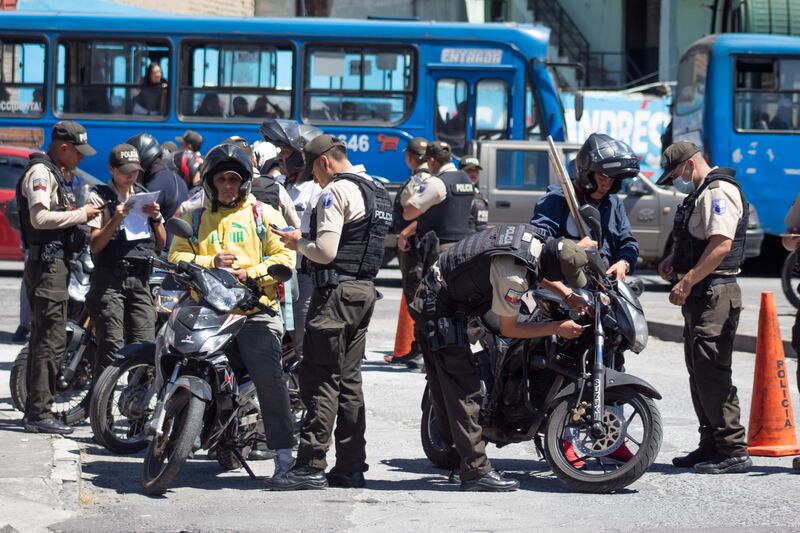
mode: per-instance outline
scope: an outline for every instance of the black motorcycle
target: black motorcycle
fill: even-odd
[[[242,452],[263,440],[259,433],[258,402],[254,385],[236,364],[232,341],[247,319],[247,315],[231,314],[234,309],[259,308],[266,313],[275,313],[258,302],[259,290],[255,279],[243,286],[229,271],[221,269],[205,269],[193,263],[165,263],[161,265],[171,271],[177,281],[191,288],[198,299],[184,298],[178,304],[156,339],[156,381],[158,396],[154,411],[145,429],[151,439],[147,449],[142,470],[142,484],[146,494],[163,494],[175,479],[189,455],[198,448],[216,450],[218,463],[227,470],[243,466],[251,477],[256,478],[245,460]],[[278,281],[287,281],[293,273],[287,266],[274,265],[269,268],[269,275]],[[172,218],[169,229],[173,234],[191,236],[191,227],[183,221]]]
[[[662,424],[659,411],[653,400],[662,398],[654,387],[637,377],[624,373],[621,367],[621,353],[627,350],[638,353],[645,349],[649,331],[636,291],[641,287],[609,279],[605,274],[607,268],[598,253],[589,251],[588,287],[577,291],[594,312],[589,315],[579,315],[573,311],[554,293],[541,289],[532,292],[532,311],[522,312],[529,321],[574,319],[586,328],[578,338],[570,340],[555,336],[529,340],[510,340],[499,336],[499,323],[488,316],[473,320],[470,325],[471,337],[480,342],[484,349],[475,355],[484,390],[480,417],[484,440],[500,446],[532,440],[557,477],[572,489],[583,492],[608,493],[622,489],[640,478],[655,461],[662,441]],[[422,444],[427,457],[437,466],[448,469],[450,452],[439,436],[427,388],[423,397],[421,430]],[[589,205],[580,210],[600,241],[599,213]]]

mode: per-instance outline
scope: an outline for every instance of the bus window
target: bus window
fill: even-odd
[[[679,115],[685,115],[702,109],[704,100],[707,74],[708,58],[706,54],[697,52],[684,57],[679,63],[678,72],[678,91],[676,95],[676,113]]]
[[[466,81],[454,78],[442,78],[437,81],[435,95],[435,140],[444,141],[450,144],[452,152],[459,157],[466,153],[466,138],[468,94]]]
[[[313,47],[308,53],[303,115],[305,119],[315,122],[390,124],[401,122],[410,111],[413,100],[413,83],[414,63],[411,49],[388,49]]]
[[[162,117],[167,116],[169,108],[168,74],[170,50],[168,46],[160,43],[126,41],[61,40],[58,46],[58,62],[56,76],[55,110],[57,114],[71,115],[82,114],[121,115],[135,117],[153,116]]]
[[[541,129],[538,111],[537,101],[529,78],[526,75],[525,96],[525,139],[537,138],[537,139],[541,138]]]
[[[43,112],[45,63],[45,44],[36,42],[8,40],[3,39],[0,43],[0,114],[11,115],[41,116]]]
[[[501,149],[496,151],[496,187],[501,190],[516,190],[545,191],[549,184],[550,170],[549,155],[547,151],[533,150],[521,150]]]
[[[736,59],[735,112],[735,122],[737,130],[762,130],[783,131],[800,129],[800,60],[757,57],[741,57]]]
[[[507,82],[500,80],[481,80],[476,84],[475,95],[475,140],[499,140],[508,138],[508,96],[509,88]]]
[[[230,118],[243,121],[291,117],[292,111],[293,52],[289,49],[280,49],[271,45],[235,44],[211,44],[189,43],[182,46],[180,105],[180,113],[183,117]]]

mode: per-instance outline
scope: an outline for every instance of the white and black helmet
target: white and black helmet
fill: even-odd
[[[613,194],[619,191],[622,180],[638,176],[640,169],[639,158],[627,144],[604,134],[592,133],[578,152],[575,162],[575,181],[585,194],[593,193],[597,188],[597,184],[593,176],[594,173],[601,173],[615,180],[615,182],[608,194]]]
[[[302,174],[305,169],[305,161],[303,150],[308,142],[323,133],[319,128],[305,124],[298,124],[295,120],[277,119],[267,119],[262,123],[260,130],[265,140],[271,142],[279,149],[283,146],[290,146],[294,151],[284,162],[288,174]]]
[[[240,146],[230,143],[223,143],[212,148],[207,154],[201,168],[202,183],[207,198],[212,198],[212,211],[219,205],[216,189],[213,184],[213,177],[221,172],[232,171],[240,175],[242,180],[236,204],[249,196],[252,186],[253,169],[250,154]]]

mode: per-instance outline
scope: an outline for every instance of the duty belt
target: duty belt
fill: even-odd
[[[132,260],[124,259],[119,261],[113,266],[106,266],[98,265],[99,268],[106,268],[113,271],[114,276],[122,278],[130,276],[149,277],[151,270],[151,265],[149,261],[143,259],[141,260]]]
[[[310,272],[313,288],[323,288],[334,287],[345,281],[365,280],[369,278],[361,278],[354,276],[342,274],[338,273],[336,270],[328,269],[322,270],[314,270]]]
[[[66,257],[62,242],[50,242],[52,243],[40,244],[31,244],[28,249],[30,259],[47,263],[51,263],[57,259],[65,259]]]

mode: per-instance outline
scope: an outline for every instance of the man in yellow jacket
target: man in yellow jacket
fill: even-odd
[[[249,154],[236,145],[223,144],[215,147],[207,154],[202,170],[202,177],[206,200],[203,208],[183,215],[184,219],[192,225],[195,235],[190,239],[175,237],[170,248],[169,260],[193,262],[203,267],[229,269],[242,283],[248,278],[258,279],[262,291],[261,303],[276,310],[278,306],[275,282],[266,271],[271,264],[279,264],[294,268],[295,256],[270,229],[270,223],[281,228],[286,226],[284,218],[274,208],[258,202],[250,193],[253,172]],[[283,375],[281,341],[284,329],[282,320],[257,309],[248,313],[248,319],[235,339],[241,359],[255,385],[266,430],[267,447],[276,451],[275,464],[275,476],[287,471],[293,466],[292,448],[295,444],[294,425],[286,382]]]

